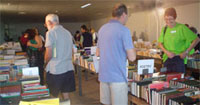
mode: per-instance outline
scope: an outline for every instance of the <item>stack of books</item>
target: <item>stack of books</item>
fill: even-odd
[[[186,96],[182,96],[170,99],[169,100],[169,105],[200,105],[199,98],[200,100],[200,95],[198,95],[198,99],[196,98]]]
[[[142,76],[142,78],[133,78],[136,80],[131,81],[131,86],[130,84],[131,89],[130,90],[132,95],[133,95],[144,100],[148,103],[152,105],[179,105],[181,103],[188,103],[183,101],[177,100],[179,101],[173,100],[171,100],[183,96],[191,98],[197,101],[191,101],[189,102],[197,103],[200,98],[199,93],[200,95],[200,82],[196,80],[192,80],[182,79],[183,77],[182,73],[167,73],[163,74],[159,73],[160,74],[155,76],[153,73],[152,76],[146,76],[138,75],[137,72],[133,75],[138,76]],[[178,102],[179,104],[174,104]]]
[[[157,90],[153,90],[152,93],[152,105],[177,105],[177,104],[172,103],[170,100],[176,99],[185,96],[183,97],[188,97],[193,96],[191,97],[198,95],[198,96],[200,95],[200,91],[186,88],[181,88],[177,89],[173,88],[163,88],[165,89]],[[194,98],[195,100],[197,99],[195,98]],[[185,102],[183,101],[182,101],[183,103]],[[180,100],[179,102],[181,102]],[[190,102],[192,102],[191,100]]]
[[[187,67],[190,68],[196,69],[200,69],[200,54],[197,54],[193,55],[193,57],[189,57],[188,60]]]
[[[5,72],[0,72],[0,82],[9,81],[9,72],[7,71]]]
[[[32,78],[22,80],[21,84],[22,82],[22,93],[21,95],[23,100],[35,100],[43,98],[48,98],[50,96],[49,93],[49,89],[46,88],[48,87],[40,85],[40,81],[38,77],[38,79],[36,78]]]
[[[139,98],[141,98],[147,101],[147,103],[149,99],[148,95],[149,97],[148,85],[152,83],[152,81],[133,81],[131,84],[131,94]]]
[[[200,81],[196,80],[190,80],[184,79],[180,79],[178,80],[170,80],[170,84],[173,86],[177,86],[181,88],[188,88],[193,89],[200,90]]]
[[[17,81],[12,81],[14,82],[0,82],[0,96],[3,98],[9,98],[16,97],[20,97],[21,89],[21,83]]]

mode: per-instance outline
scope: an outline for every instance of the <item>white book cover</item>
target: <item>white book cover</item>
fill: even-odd
[[[22,75],[25,76],[39,76],[39,71],[38,67],[29,67],[27,68],[22,68]]]
[[[144,74],[153,73],[154,71],[154,59],[146,59],[142,60],[138,60],[138,73],[139,75]]]

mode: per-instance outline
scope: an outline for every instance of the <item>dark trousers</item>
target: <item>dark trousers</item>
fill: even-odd
[[[181,59],[180,56],[176,56],[172,58],[168,58],[164,63],[164,67],[167,67],[167,72],[180,72],[185,73],[185,68],[184,59]]]

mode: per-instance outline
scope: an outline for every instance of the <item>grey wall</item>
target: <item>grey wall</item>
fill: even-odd
[[[18,39],[18,37],[20,37],[22,33],[22,31],[23,33],[26,29],[35,27],[38,28],[40,34],[44,36],[45,36],[46,32],[46,28],[44,27],[44,23],[40,22],[42,23],[4,23],[8,26],[9,32],[10,39],[11,38],[15,41],[19,40]],[[77,31],[75,30],[80,30],[80,26],[83,24],[86,24],[84,23],[61,23],[61,25],[67,29],[72,33],[72,35]],[[3,29],[2,29],[1,33],[5,30]],[[2,35],[1,36],[2,38]]]

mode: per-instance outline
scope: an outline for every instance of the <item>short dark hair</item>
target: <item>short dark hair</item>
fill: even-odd
[[[119,3],[121,4],[116,4],[113,9],[112,12],[112,16],[115,17],[120,17],[123,13],[127,14],[127,8],[125,4],[123,4]]]
[[[35,30],[31,29],[27,29],[25,33],[28,33],[28,39],[30,40],[34,39],[36,34]]]
[[[77,34],[81,32],[77,30],[76,33]]]
[[[88,29],[86,25],[82,25],[81,28],[87,31],[88,31]]]

